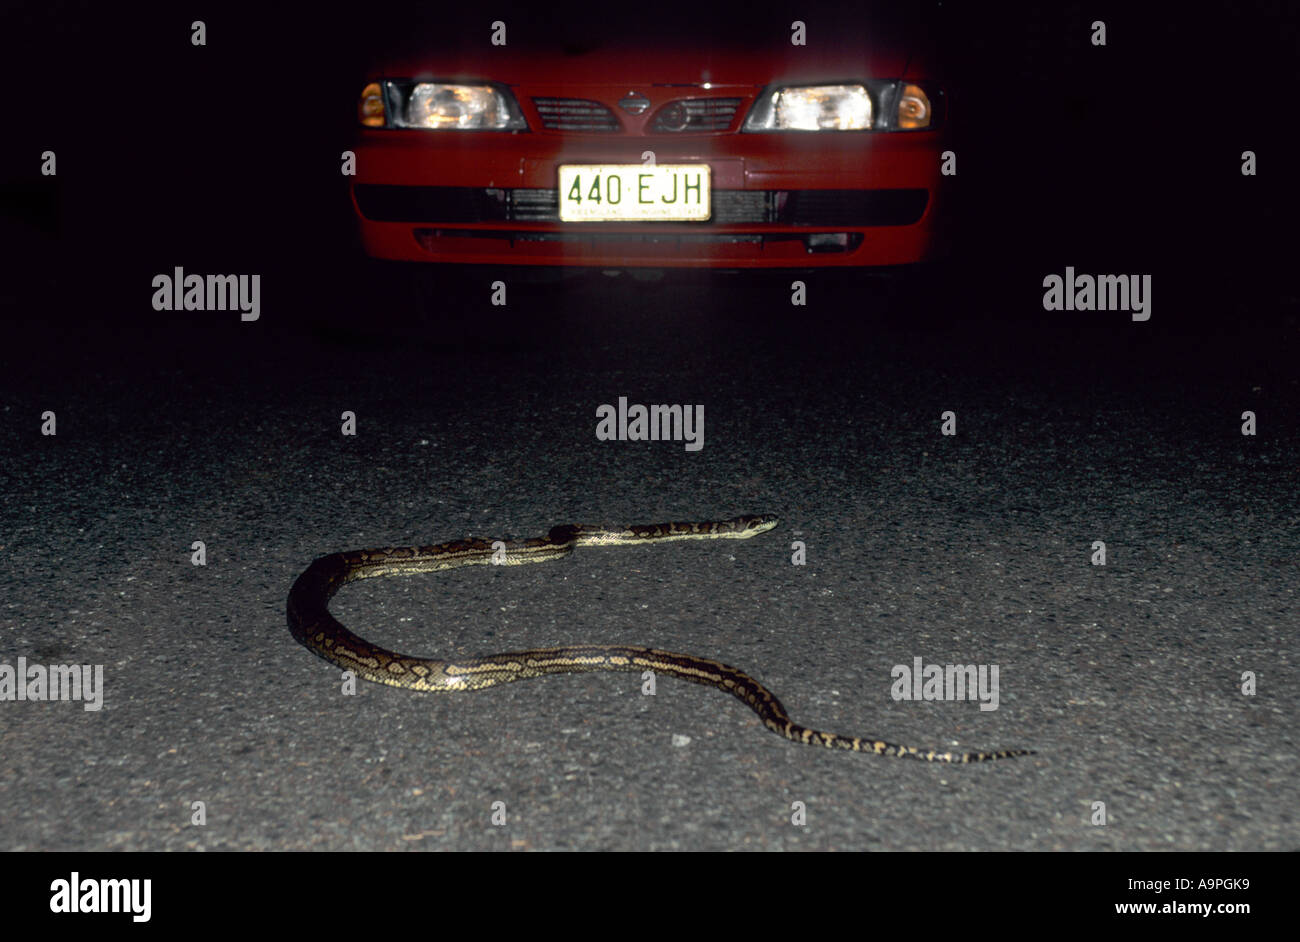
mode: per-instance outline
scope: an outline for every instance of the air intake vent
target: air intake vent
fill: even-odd
[[[558,191],[554,189],[528,188],[519,188],[510,191],[511,196],[506,218],[514,220],[539,221],[558,221]]]
[[[598,102],[578,99],[556,98],[534,98],[533,103],[537,108],[545,128],[549,130],[572,131],[616,132],[622,130],[619,121],[607,107]]]
[[[659,110],[652,124],[652,130],[658,132],[707,131],[726,131],[730,126],[742,99],[736,98],[682,100],[670,102]]]

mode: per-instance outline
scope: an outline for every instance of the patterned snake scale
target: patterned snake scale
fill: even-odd
[[[948,763],[969,763],[1034,754],[1029,749],[989,752],[941,752],[897,745],[869,737],[850,737],[815,730],[794,723],[774,694],[747,673],[715,661],[646,647],[583,644],[506,653],[449,661],[400,654],[372,643],[351,632],[329,613],[328,602],[343,585],[359,579],[440,571],[472,565],[489,564],[519,565],[563,558],[579,546],[621,546],[696,539],[746,539],[774,528],[779,520],[773,515],[747,515],[724,521],[646,525],[615,529],[578,525],[555,526],[545,538],[496,542],[504,547],[504,556],[487,540],[459,540],[427,547],[387,548],[336,553],[319,558],[295,581],[287,601],[288,628],[298,641],[323,658],[370,681],[422,691],[469,691],[548,674],[600,671],[653,672],[717,688],[742,700],[757,714],[768,729],[792,741],[836,749]]]

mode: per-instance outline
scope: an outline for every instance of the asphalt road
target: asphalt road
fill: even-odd
[[[1026,311],[1010,318],[973,290],[949,322],[907,327],[907,306],[858,286],[834,292],[814,280],[807,308],[792,308],[782,281],[721,276],[644,282],[598,276],[555,285],[512,285],[504,312],[474,283],[422,323],[378,317],[380,306],[342,298],[327,330],[285,323],[287,296],[267,294],[260,322],[193,312],[133,328],[109,311],[102,326],[38,324],[7,354],[1,417],[0,661],[104,665],[103,709],[64,702],[0,702],[0,847],[6,850],[195,849],[1297,849],[1297,561],[1300,557],[1297,332],[1293,317],[1258,327],[1225,313],[1182,331],[1169,307],[1148,324]],[[364,684],[344,696],[338,670],[296,644],[284,625],[286,592],[313,557],[348,548],[544,534],[552,525],[722,518],[755,511],[780,514],[779,528],[752,541],[584,551],[548,565],[470,570],[348,586],[333,609],[353,630],[410,653],[466,655],[574,642],[645,644],[724,660],[764,680],[805,725],[931,748],[1032,748],[1033,757],[961,768],[843,753],[792,744],[766,731],[745,705],[715,690],[662,678],[651,698],[635,674],[564,675],[446,698]],[[597,441],[596,408],[619,400],[704,405],[705,443]],[[1000,706],[890,698],[892,666],[923,663],[998,665]],[[1242,411],[1256,412],[1259,435],[1241,435]],[[56,412],[57,436],[39,434],[44,411]],[[340,434],[342,412],[356,413],[357,435]],[[206,566],[191,565],[193,541],[205,542]],[[806,546],[806,566],[791,565],[796,539]],[[1106,542],[1106,565],[1091,564],[1096,540]],[[940,433],[946,410],[956,414],[956,435]]]

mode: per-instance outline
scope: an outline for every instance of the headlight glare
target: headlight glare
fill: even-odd
[[[863,130],[872,127],[872,102],[865,88],[860,85],[848,86],[828,86],[787,90],[778,93],[775,105],[777,127],[800,130]]]
[[[368,127],[382,127],[453,131],[494,130],[525,130],[527,125],[512,94],[505,87],[487,83],[469,84],[442,82],[404,81],[373,82],[364,90],[360,107],[361,123]]]
[[[756,107],[746,126],[752,130],[818,131],[823,130],[867,130],[873,126],[873,105],[866,88],[860,85],[796,86],[775,89],[763,104],[762,115]]]
[[[895,80],[867,80],[857,83],[771,86],[759,95],[743,125],[745,131],[867,131],[884,132],[929,129],[940,123],[931,99],[919,85]]]
[[[405,119],[406,126],[448,130],[483,129],[503,129],[508,123],[509,118],[495,89],[488,86],[464,86],[433,83],[420,83],[413,88],[407,103]]]

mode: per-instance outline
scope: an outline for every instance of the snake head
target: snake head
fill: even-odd
[[[779,522],[779,516],[772,514],[758,514],[740,517],[736,520],[740,530],[746,538],[766,532],[776,527]]]

